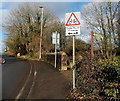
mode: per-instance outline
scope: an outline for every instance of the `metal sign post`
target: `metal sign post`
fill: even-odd
[[[75,64],[75,36],[73,36],[73,67]],[[75,67],[73,70],[73,89],[75,89]]]
[[[56,32],[58,31],[52,33],[52,44],[56,45],[55,46],[55,69],[57,66],[57,45],[61,44],[60,43],[60,34],[58,33]]]
[[[75,66],[75,35],[80,35],[80,23],[81,25],[80,20],[80,12],[74,12],[70,13],[66,13],[65,20],[66,32],[66,36],[73,36],[73,66]],[[73,89],[75,89],[75,68],[73,68]]]
[[[55,69],[57,66],[57,30],[55,34],[55,40],[56,38],[55,43]]]

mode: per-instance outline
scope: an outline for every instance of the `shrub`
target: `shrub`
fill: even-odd
[[[95,58],[92,62],[90,58],[91,57],[86,56],[88,57],[84,57],[84,59],[76,66],[80,66],[79,67],[76,72],[76,82],[77,88],[81,96],[86,98],[89,99],[99,99],[99,94],[101,87],[101,82],[97,80],[98,76],[97,78],[97,73],[100,72],[100,71],[97,65],[97,61]]]
[[[84,58],[77,66],[78,67],[76,71],[76,82],[77,90],[82,97],[89,99],[103,99],[116,98],[120,98],[120,82],[119,84],[120,78],[120,57],[115,57],[111,60],[103,60],[93,59],[93,61],[91,61],[90,57],[86,56]]]
[[[118,98],[120,95],[120,87],[119,89],[120,83],[119,84],[120,78],[120,58],[118,57],[114,57],[113,60],[109,60],[103,61],[105,60],[100,61],[99,65],[99,69],[100,68],[102,72],[101,72],[99,80],[101,80],[103,82],[102,93],[107,96],[109,97],[113,97],[117,98],[116,97]]]

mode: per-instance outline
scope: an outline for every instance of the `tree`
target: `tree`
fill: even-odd
[[[117,52],[120,56],[120,2],[117,4],[119,5],[118,8],[119,6],[118,11],[118,21],[117,26],[118,38],[118,47]]]
[[[75,48],[76,54],[78,54],[83,55],[86,51],[90,50],[90,45],[80,39],[76,39],[75,37]],[[73,45],[72,42],[73,44],[72,40],[73,41],[71,37],[67,39],[66,38],[67,42],[66,45],[67,43],[65,51],[69,56],[72,56],[73,49]]]
[[[98,39],[97,37],[96,41],[98,44],[99,48],[103,51],[104,55],[108,58],[112,55],[112,51],[109,51],[115,49],[117,46],[117,37],[118,37],[116,29],[116,24],[117,18],[116,20],[118,9],[118,3],[104,2],[100,2],[98,3],[90,3],[86,6],[85,6],[83,11],[85,11],[82,14],[84,18],[84,19],[88,25],[89,28],[96,33],[102,35],[103,37],[103,39]],[[101,46],[103,47],[100,47]]]
[[[10,12],[10,14],[7,19],[8,19],[5,23],[4,28],[9,32],[8,39],[7,38],[6,43],[10,50],[15,51],[13,52],[17,54],[19,51],[22,54],[29,54],[30,52],[37,53],[39,50],[40,32],[41,16],[41,12],[39,8],[40,6],[39,4],[29,3],[24,3],[24,4],[19,6],[18,9],[16,9]],[[43,25],[43,40],[42,47],[43,51],[47,51],[51,50],[52,46],[51,41],[51,33],[56,30],[60,28],[60,26],[55,26],[55,24],[59,22],[59,19],[53,14],[52,13],[48,8],[44,8]]]

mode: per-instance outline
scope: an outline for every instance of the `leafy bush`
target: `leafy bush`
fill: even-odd
[[[33,52],[30,52],[29,55],[31,57],[35,56],[34,55]]]
[[[104,95],[111,97],[117,97],[117,99],[120,95],[120,87],[119,89],[120,85],[120,82],[119,84],[120,80],[120,58],[118,57],[114,57],[113,60],[101,61],[100,60],[99,68],[100,68],[102,72],[101,72],[99,80],[100,79],[103,83],[103,89],[102,87],[103,91],[102,89],[103,92],[101,92],[105,94]]]
[[[93,61],[91,61],[90,57],[86,56],[85,56],[83,60],[77,65],[78,69],[76,71],[76,81],[77,91],[79,91],[80,96],[81,96],[88,99],[103,99],[116,98],[120,98],[120,82],[119,84],[120,78],[120,57],[116,57],[112,59],[114,60],[101,60],[93,59]]]
[[[77,68],[76,78],[76,82],[77,88],[80,94],[80,96],[81,96],[88,99],[99,99],[99,92],[101,88],[101,82],[97,80],[97,73],[100,71],[97,65],[97,61],[95,58],[92,62],[90,58],[91,57],[86,56],[88,57],[84,57],[84,59],[76,66],[79,66],[78,70]]]

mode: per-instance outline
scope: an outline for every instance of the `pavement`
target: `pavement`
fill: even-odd
[[[29,61],[20,59],[13,57],[9,57],[9,55],[6,59],[6,64],[4,64],[2,68],[3,70],[3,95],[3,99],[66,99],[67,92],[69,91],[70,87],[71,79],[69,78],[72,78],[72,72],[66,71],[61,72],[56,70],[53,66],[45,62],[39,61]]]

